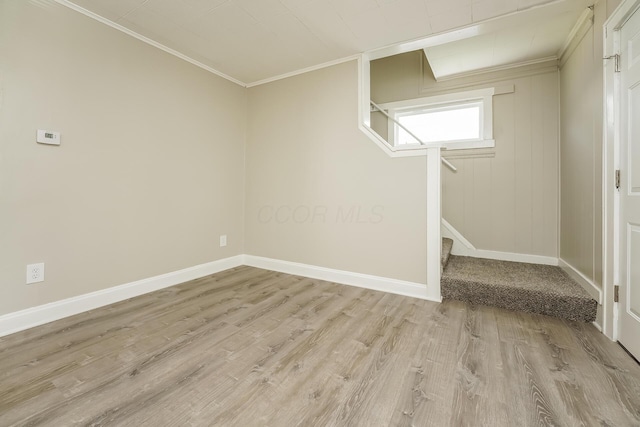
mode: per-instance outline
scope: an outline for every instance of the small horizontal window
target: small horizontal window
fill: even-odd
[[[494,89],[487,89],[455,93],[425,98],[389,103],[383,106],[390,116],[388,130],[388,141],[393,148],[398,150],[407,149],[414,149],[424,144],[441,143],[448,149],[462,149],[494,147],[495,143],[492,136],[492,98]]]
[[[482,139],[481,129],[482,121],[482,103],[474,102],[442,107],[423,108],[415,111],[407,112],[395,115],[398,122],[408,129],[424,143],[458,141],[477,141]],[[396,145],[419,144],[417,140],[400,126],[396,126],[397,134]]]

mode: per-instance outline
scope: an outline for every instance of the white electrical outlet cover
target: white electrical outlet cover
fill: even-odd
[[[38,263],[32,264],[27,265],[26,272],[26,284],[38,283],[44,281],[44,263]]]

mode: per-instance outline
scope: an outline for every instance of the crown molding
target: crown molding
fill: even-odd
[[[154,40],[140,34],[124,26],[114,22],[102,16],[75,4],[68,0],[53,0],[57,3],[71,9],[97,21],[124,33],[174,56],[238,85],[247,88],[258,86],[302,74],[336,65],[358,59],[361,54],[356,54],[290,72],[249,83],[236,79],[205,64],[180,52]]]
[[[555,56],[550,56],[542,58],[497,66],[488,67],[480,69],[438,77],[436,79],[437,82],[441,82],[459,79],[461,78],[478,76],[496,72],[510,70],[523,67],[528,67],[543,64],[548,65],[548,63],[554,63],[559,59]]]
[[[580,16],[571,30],[567,38],[558,52],[557,55],[560,67],[564,66],[564,65],[582,39],[593,25],[594,19],[594,10],[588,7]]]
[[[347,62],[352,61],[358,60],[361,54],[356,54],[350,56],[330,61],[283,74],[249,83],[245,86],[249,88],[265,84],[284,79],[306,73],[333,66]]]
[[[243,87],[247,87],[246,83],[232,77],[188,56],[158,42],[129,29],[73,3],[67,0],[53,0],[57,3],[73,10],[113,28],[137,39],[194,65],[211,73]]]

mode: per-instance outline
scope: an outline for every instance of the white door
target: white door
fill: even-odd
[[[620,305],[620,319],[619,342],[640,361],[640,10],[637,10],[623,26],[620,33],[621,105],[620,154]]]

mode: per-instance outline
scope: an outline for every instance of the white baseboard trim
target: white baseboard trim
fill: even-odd
[[[468,255],[473,257],[499,260],[546,265],[558,266],[558,258],[545,256],[526,254],[505,252],[485,250],[476,250],[473,255]]]
[[[465,252],[472,251],[476,251],[476,248],[459,232],[449,223],[442,217],[441,222],[442,226],[441,231],[442,236],[450,238],[454,241],[454,245],[452,249],[452,255],[463,255],[462,253],[458,254],[453,252],[453,248],[458,248],[458,250]]]
[[[559,262],[559,266],[575,281],[582,286],[589,295],[597,301],[600,306],[603,302],[603,297],[602,290],[596,286],[594,282],[588,278],[574,267],[560,257]]]
[[[439,289],[429,290],[427,285],[413,282],[334,269],[250,255],[235,256],[136,281],[90,293],[30,308],[0,316],[0,337],[131,298],[243,265],[266,269],[353,286],[438,302],[441,302]],[[595,299],[602,305],[602,291],[589,279],[564,260],[550,257],[481,250],[474,249],[461,255],[501,260],[553,265],[559,265]],[[594,321],[595,327],[602,331],[601,326]]]
[[[596,321],[593,321],[592,324],[598,331],[602,333],[603,330],[601,325]]]
[[[66,299],[30,308],[0,316],[0,337],[94,309],[137,296],[216,273],[221,271],[243,265],[243,255],[223,259],[156,276]]]
[[[441,234],[445,237],[451,238],[454,242],[451,253],[453,255],[499,260],[528,263],[548,265],[558,266],[559,262],[558,258],[554,257],[526,254],[486,250],[478,249],[450,224],[446,220],[442,219]]]
[[[441,302],[439,295],[439,289],[429,293],[426,284],[422,284],[389,278],[333,269],[311,265],[279,260],[250,255],[244,255],[244,264],[249,266],[317,279],[348,285],[428,300],[432,301]]]

